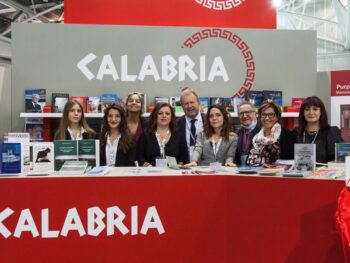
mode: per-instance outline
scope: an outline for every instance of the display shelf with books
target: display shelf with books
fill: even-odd
[[[21,118],[60,118],[62,117],[62,113],[27,113],[23,112],[19,114]],[[282,112],[282,118],[297,118],[300,114],[297,112]],[[84,114],[85,118],[101,118],[103,117],[103,113],[86,113]],[[183,116],[185,114],[182,112],[175,112],[176,116],[179,117]],[[238,117],[237,113],[236,112],[232,112],[230,113],[231,117]],[[145,117],[149,117],[150,114],[151,113],[147,112],[142,115]]]

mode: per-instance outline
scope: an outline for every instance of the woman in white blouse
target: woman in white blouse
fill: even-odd
[[[135,162],[136,156],[136,149],[134,137],[130,133],[127,127],[126,116],[125,110],[119,105],[113,104],[106,109],[104,113],[102,128],[100,136],[100,162],[101,166],[105,165],[110,166],[133,166]]]

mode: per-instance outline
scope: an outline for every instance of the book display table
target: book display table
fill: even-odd
[[[335,227],[334,214],[336,210],[338,196],[344,185],[344,180],[307,179],[238,175],[233,175],[233,171],[226,173],[211,175],[183,174],[191,172],[186,171],[154,168],[115,168],[109,175],[97,177],[84,176],[68,177],[61,176],[0,178],[0,262],[334,262],[344,262],[341,242]]]

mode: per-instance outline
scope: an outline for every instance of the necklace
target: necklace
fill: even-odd
[[[307,129],[305,129],[303,135],[303,143],[305,143],[306,139],[306,133],[308,133],[308,135],[314,136],[314,137],[311,142],[311,144],[315,144],[314,143],[318,135],[319,130],[311,132],[307,131]]]

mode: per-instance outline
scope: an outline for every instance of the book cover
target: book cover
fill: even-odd
[[[264,99],[263,91],[249,90],[248,89],[245,93],[245,100],[250,102],[251,103],[256,107],[258,107],[263,103]]]
[[[83,175],[85,172],[88,166],[88,162],[86,161],[70,161],[66,160],[60,169],[59,172],[60,175]]]
[[[99,140],[81,140],[76,142],[78,142],[78,160],[81,161],[86,161],[88,162],[88,166],[95,167],[100,165],[99,154]]]
[[[299,172],[313,172],[315,171],[316,163],[316,145],[314,144],[295,144],[294,147],[294,154],[295,170]]]
[[[118,102],[118,98],[117,94],[112,93],[108,94],[107,93],[105,94],[101,94],[100,96],[101,112],[102,112],[111,105]]]
[[[19,143],[0,143],[0,150],[1,154],[0,159],[0,173],[5,174],[14,174],[21,173],[21,144]]]
[[[210,106],[215,105],[223,105],[224,99],[225,98],[219,97],[210,97]]]
[[[73,101],[75,101],[79,103],[82,107],[83,108],[83,112],[86,113],[86,96],[70,96],[70,100]]]
[[[173,108],[175,112],[182,112],[180,113],[184,112],[181,104],[180,97],[181,96],[176,96],[178,97],[170,97],[169,100],[170,98],[170,103]]]
[[[350,143],[335,143],[335,162],[340,163],[345,163],[345,157],[350,156]]]
[[[44,89],[26,89],[25,92],[25,112],[36,113],[34,112],[39,113],[43,112],[43,107],[45,106],[46,102],[46,90]]]
[[[11,132],[7,134],[7,142],[12,143],[20,143],[21,145],[21,172],[29,172],[31,168],[30,155],[30,134],[28,133],[22,132],[24,133],[17,133]]]
[[[246,101],[245,98],[234,98],[233,101],[234,108],[234,112],[238,113],[238,107],[241,103]]]
[[[264,90],[263,93],[263,100],[271,100],[275,102],[280,106],[282,107],[283,106],[283,102],[282,91],[276,91],[268,90]]]
[[[223,98],[223,105],[229,113],[230,112],[234,112],[234,99],[230,97],[227,97]]]
[[[207,113],[208,109],[210,104],[209,97],[199,97],[200,103],[200,111],[204,113]]]
[[[340,107],[340,125],[341,135],[344,141],[346,142],[350,142],[350,104],[341,104]]]
[[[50,142],[45,142],[43,143],[34,143],[32,144],[32,148],[33,154],[32,152],[33,160],[33,167],[32,171],[33,173],[37,172],[40,173],[44,172],[51,173],[54,171],[54,143]]]
[[[169,103],[169,98],[167,97],[154,97],[154,105],[155,105],[159,103]]]
[[[69,94],[67,93],[52,93],[52,112],[57,113],[62,113],[64,109],[66,103],[68,102],[69,98]]]
[[[96,113],[100,112],[100,97],[92,96],[88,96],[87,99],[87,112],[90,113]]]
[[[27,123],[26,121],[25,126],[25,132],[29,133],[30,135],[30,141],[33,142],[38,142],[43,141],[43,124],[37,123]]]
[[[78,148],[77,141],[73,140],[56,140],[52,143],[54,143],[54,168],[57,172],[58,171],[60,170],[64,162],[68,160],[78,160]]]

